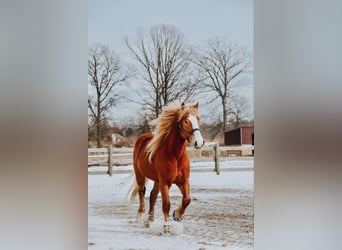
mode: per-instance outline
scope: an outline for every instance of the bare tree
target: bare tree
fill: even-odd
[[[143,81],[144,85],[140,87],[140,103],[145,107],[143,108],[151,113],[155,119],[161,112],[163,106],[181,99],[185,101],[192,97],[198,85],[197,75],[192,72],[190,63],[191,52],[185,44],[183,36],[174,26],[164,25],[161,24],[150,28],[149,32],[138,32],[136,40],[132,43],[126,38],[125,40],[128,48],[139,66],[139,78]]]
[[[101,123],[106,120],[105,114],[110,108],[116,104],[120,97],[118,93],[114,91],[116,87],[125,82],[130,75],[128,70],[124,72],[118,56],[107,46],[98,43],[93,45],[89,48],[88,65],[88,78],[90,89],[89,88],[88,105],[89,113],[94,123],[96,130],[97,147],[101,147]]]
[[[238,94],[233,94],[232,96],[231,94],[228,103],[229,108],[228,109],[228,113],[229,121],[232,125],[233,123],[234,128],[238,128],[243,120],[244,119],[248,117],[247,99],[245,97],[237,95]]]
[[[228,114],[227,103],[229,96],[231,85],[241,74],[249,72],[250,60],[246,52],[246,50],[230,42],[220,39],[209,40],[205,49],[200,49],[194,61],[200,70],[205,78],[203,85],[205,91],[212,91],[216,93],[214,100],[220,99],[222,107],[223,124],[222,128],[224,132],[227,128]]]

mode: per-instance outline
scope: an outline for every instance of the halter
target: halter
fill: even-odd
[[[202,131],[198,128],[193,129],[189,132],[184,129],[181,124],[179,124],[179,128],[185,133],[187,137],[187,140],[190,144],[190,136],[196,131]]]

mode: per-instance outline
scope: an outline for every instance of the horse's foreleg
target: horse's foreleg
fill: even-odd
[[[173,213],[173,217],[175,221],[179,221],[182,220],[186,208],[190,203],[191,199],[190,198],[190,189],[189,180],[185,180],[184,183],[181,184],[177,184],[177,185],[183,196],[182,201],[178,208]]]
[[[164,220],[166,223],[169,219],[170,204],[169,195],[169,185],[165,184],[160,182],[159,187],[161,192],[162,200],[162,208],[164,216]]]
[[[161,182],[160,181],[159,187],[161,192],[162,200],[162,207],[164,218],[164,227],[163,229],[164,233],[170,233],[169,217],[170,205],[169,194],[169,190],[170,186]]]
[[[153,188],[150,193],[149,215],[148,219],[149,221],[153,221],[154,219],[154,210],[156,201],[158,196],[159,190],[159,184],[158,182],[154,182],[154,184]]]

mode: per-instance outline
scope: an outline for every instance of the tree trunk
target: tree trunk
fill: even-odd
[[[97,124],[96,123],[97,135],[97,147],[100,148],[101,148],[101,144],[100,135],[101,137],[100,128],[100,123],[98,118],[96,122]]]
[[[101,121],[101,108],[100,110],[101,105],[99,96],[98,95],[97,106],[97,115],[96,120],[97,136],[97,147],[100,148],[101,148],[102,144],[101,143],[101,123],[100,125]]]
[[[155,118],[158,118],[159,114],[159,97],[158,90],[156,87],[155,92],[156,96],[155,97]]]
[[[223,126],[222,130],[224,130],[221,132],[225,132],[226,131],[227,123],[227,111],[226,104],[226,100],[223,96],[222,100],[223,116]]]

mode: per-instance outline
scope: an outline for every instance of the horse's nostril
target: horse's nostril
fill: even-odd
[[[195,141],[195,147],[199,146],[198,145],[197,141]]]

